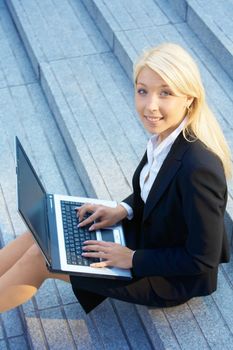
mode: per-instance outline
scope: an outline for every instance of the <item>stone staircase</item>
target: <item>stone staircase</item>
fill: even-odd
[[[170,5],[174,7],[175,9],[188,24],[193,31],[198,36],[201,41],[209,50],[218,61],[222,67],[231,78],[233,78],[232,65],[233,67],[233,37],[232,33],[233,29],[233,23],[232,19],[233,11],[233,4],[232,0],[227,0],[223,3],[215,0],[206,1],[196,0],[177,0],[175,1],[169,0]]]
[[[5,18],[10,14],[19,35],[13,42],[20,50],[17,54],[19,70],[7,70],[7,83],[0,79],[5,105],[11,104],[6,87],[12,86],[20,115],[25,115],[17,124],[13,118],[8,120],[6,116],[16,114],[4,110],[2,122],[7,126],[7,136],[2,139],[2,150],[17,132],[27,139],[31,136],[33,140],[28,150],[37,161],[37,168],[51,192],[80,193],[103,198],[120,200],[130,193],[132,173],[145,149],[147,137],[139,122],[134,109],[132,75],[132,64],[139,53],[145,48],[167,41],[179,43],[187,49],[198,62],[203,78],[209,102],[216,113],[229,143],[233,148],[233,98],[231,93],[233,86],[232,62],[233,58],[232,40],[233,34],[232,21],[233,9],[232,0],[206,2],[199,0],[52,0],[5,0],[0,2],[1,19],[5,26],[5,32],[10,33],[10,20]],[[17,348],[16,335],[20,349],[74,349],[78,348],[93,349],[232,349],[233,345],[233,290],[232,263],[221,266],[218,291],[211,296],[194,299],[179,307],[158,310],[111,300],[103,303],[87,317],[65,284],[48,280],[36,297],[17,311],[2,315],[2,338],[0,325],[0,348]],[[229,238],[232,245],[232,230],[233,186],[230,180],[226,220]],[[35,112],[27,102],[27,95],[20,85],[25,83],[37,106]],[[21,332],[7,334],[7,319],[10,324],[22,323]],[[5,197],[10,188],[6,186],[8,177],[12,178],[6,168],[0,179],[0,185],[4,184]],[[8,223],[3,237],[4,243],[13,238],[14,234]],[[14,196],[13,192],[9,202],[2,204],[11,212],[15,211]],[[13,213],[11,219],[15,228],[23,226]],[[47,144],[46,156],[39,151],[41,143]],[[29,59],[33,70],[24,68]],[[9,159],[12,152],[12,144],[9,148]],[[44,107],[44,97],[49,105]],[[77,173],[77,188],[74,182]],[[63,172],[67,165],[71,169]]]

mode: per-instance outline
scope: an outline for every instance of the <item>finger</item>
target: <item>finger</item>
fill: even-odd
[[[87,217],[86,219],[82,220],[81,220],[79,216],[79,225],[77,226],[83,227],[81,226],[85,226],[92,223],[97,219],[98,219],[99,216],[98,213],[93,213],[93,214]]]
[[[79,226],[81,227],[86,225],[89,224],[93,223],[95,220],[99,220],[101,216],[100,213],[96,212],[95,211],[92,215],[88,216],[89,217],[82,221],[81,221],[79,217]],[[92,228],[93,231],[93,225],[91,226]]]
[[[82,253],[82,256],[89,258],[94,258],[105,259],[107,258],[107,254],[102,252],[84,252],[86,253]]]
[[[98,244],[99,241],[97,240],[86,240],[88,241],[84,241],[83,244]]]
[[[90,264],[90,267],[99,268],[101,268],[106,267],[111,265],[108,265],[108,261],[101,261],[103,262],[94,263]]]
[[[86,240],[88,241],[84,241],[83,244],[85,245],[94,244],[100,246],[110,247],[111,246],[115,244],[112,242],[101,241],[95,240]]]
[[[90,203],[88,203],[81,206],[82,207],[77,207],[77,216],[78,216],[80,221],[82,221],[84,216],[85,216],[87,212],[88,213],[93,212],[95,209],[95,205]]]
[[[102,252],[106,253],[109,252],[109,247],[105,246],[95,245],[86,245],[85,247],[84,245],[82,249],[86,252],[87,251]]]
[[[83,220],[80,218],[79,219],[78,227],[82,227],[93,223],[95,219],[94,218],[91,214],[89,217]]]
[[[87,209],[86,204],[83,205],[79,207],[76,207],[75,209],[77,213],[77,216],[80,216],[78,217],[83,216],[84,216],[87,211]]]
[[[98,220],[98,222],[95,222],[89,229],[90,231],[95,230],[101,229],[109,226],[109,221],[107,220]],[[100,219],[100,216],[97,218]]]

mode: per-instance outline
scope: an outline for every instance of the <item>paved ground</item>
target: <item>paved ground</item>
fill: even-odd
[[[188,49],[199,63],[207,91],[209,102],[217,114],[229,143],[233,146],[233,121],[232,117],[233,101],[231,93],[233,86],[229,69],[232,57],[230,20],[219,22],[222,35],[217,37],[213,26],[217,17],[212,8],[218,6],[218,13],[224,13],[231,19],[232,1],[224,1],[224,7],[217,1],[211,0],[211,8],[202,1],[164,0],[105,1],[101,0],[9,0],[5,2],[0,0],[0,128],[1,132],[0,147],[0,225],[2,244],[6,244],[26,228],[16,212],[13,135],[19,136],[49,192],[89,195],[120,200],[130,192],[132,173],[145,147],[147,136],[141,128],[133,107],[133,90],[131,81],[132,61],[143,48],[165,41],[179,42]],[[74,298],[69,286],[61,282],[47,281],[34,299],[23,306],[0,316],[0,349],[151,349],[233,349],[233,343],[233,288],[232,262],[220,268],[218,291],[209,297],[194,299],[182,306],[169,309],[150,309],[111,300],[106,301],[87,317]],[[227,223],[229,238],[232,242],[232,210],[233,187],[230,181]]]

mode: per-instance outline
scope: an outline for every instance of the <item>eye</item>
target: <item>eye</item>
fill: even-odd
[[[137,89],[137,93],[140,95],[144,95],[148,92],[144,89],[142,88],[138,88],[140,89]]]
[[[165,97],[171,95],[171,91],[167,90],[163,90],[160,92],[160,96]]]

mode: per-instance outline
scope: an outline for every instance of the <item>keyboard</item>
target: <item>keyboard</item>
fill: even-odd
[[[84,227],[77,227],[79,222],[77,216],[75,208],[76,208],[84,204],[82,203],[65,201],[61,201],[61,207],[63,226],[65,244],[67,263],[73,265],[78,265],[89,266],[91,263],[101,261],[98,259],[94,258],[86,258],[80,255],[83,253],[82,247],[84,241],[89,240],[96,240],[96,231],[88,231],[91,224]],[[92,214],[88,214],[84,217],[86,218]]]

